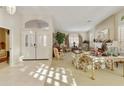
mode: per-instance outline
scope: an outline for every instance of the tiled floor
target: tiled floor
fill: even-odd
[[[118,69],[116,67],[114,71],[106,70],[105,68],[104,70],[96,71],[96,80],[91,80],[90,75],[91,77],[91,71],[85,72],[84,72],[81,70],[77,70],[70,61],[72,60],[71,53],[67,53],[66,55],[65,53],[63,59],[59,60],[55,60],[55,58],[50,65],[50,62],[48,61],[32,61],[18,62],[20,63],[13,67],[11,67],[7,64],[3,63],[0,63],[0,85],[7,85],[14,86],[12,85],[19,86],[44,86],[42,85],[49,86],[59,86],[57,85],[64,86],[68,86],[83,85],[81,86],[87,85],[89,86],[94,85],[92,86],[101,85],[124,85],[124,79],[122,76],[122,67],[120,64]]]
[[[55,69],[59,68],[63,68],[65,70],[67,78],[66,81],[67,81],[66,84],[60,83],[63,82],[62,79],[59,79],[59,85],[71,85],[86,86],[95,86],[104,85],[102,86],[107,85],[105,86],[113,85],[111,86],[115,85],[113,86],[120,85],[124,85],[124,77],[122,77],[122,73],[123,69],[122,70],[122,65],[119,65],[119,68],[115,68],[115,70],[113,71],[106,69],[101,70],[97,71],[96,72],[96,80],[91,80],[91,71],[85,72],[81,70],[78,70],[73,66],[72,61],[71,53],[67,53],[62,60],[56,61],[58,60],[54,60],[51,65],[51,67],[55,68]],[[53,81],[55,80],[54,78]],[[54,85],[56,84],[51,84]]]
[[[55,68],[51,67],[48,74],[46,78],[45,85],[48,86],[59,86],[57,85],[62,86],[73,86],[77,83],[74,82],[74,76],[73,78],[71,70],[63,68],[64,67],[57,67]]]
[[[49,62],[47,61],[28,61],[24,62],[21,62],[15,66],[13,67],[8,66],[8,64],[2,63],[0,65],[1,65],[0,68],[0,85],[13,85],[11,86],[16,85],[26,86],[35,85],[44,85],[45,77],[46,73],[47,75],[47,70],[40,74],[40,72],[42,72],[44,67],[49,68]],[[42,75],[43,73],[43,77]]]

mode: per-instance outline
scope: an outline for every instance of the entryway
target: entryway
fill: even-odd
[[[40,59],[44,60],[47,60],[51,58],[52,54],[52,33],[49,29],[49,27],[48,23],[44,22],[46,21],[38,20],[32,20],[25,23],[25,31],[22,32],[22,55],[24,60],[42,60]]]
[[[26,59],[49,59],[49,54],[52,52],[50,51],[51,45],[50,43],[51,39],[51,33],[41,30],[37,30],[33,31],[24,31],[22,35],[22,43],[23,47],[22,48],[22,52],[25,60]]]
[[[3,62],[7,62],[8,64],[9,60],[9,30],[5,28],[1,27],[0,28],[0,63]]]

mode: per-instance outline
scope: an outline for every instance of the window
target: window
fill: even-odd
[[[120,27],[120,28],[118,36],[120,44],[120,51],[123,52],[124,52],[124,26]]]
[[[47,36],[45,34],[43,37],[43,46],[46,47],[47,45]]]
[[[69,46],[72,47],[73,47],[73,42],[75,42],[75,46],[77,46],[78,48],[79,42],[79,38],[78,34],[70,34],[69,37]]]
[[[28,47],[28,35],[26,35],[25,38],[25,46]]]

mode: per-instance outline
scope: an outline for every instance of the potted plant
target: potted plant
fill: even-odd
[[[56,35],[56,37],[55,37],[59,45],[60,45],[64,42],[65,38],[65,34],[60,32],[57,32]]]
[[[124,16],[122,16],[121,19],[122,22],[124,20]]]

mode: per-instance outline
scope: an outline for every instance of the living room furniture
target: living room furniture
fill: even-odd
[[[89,53],[91,52],[86,52],[85,54],[85,51],[79,52],[81,51],[77,50],[73,52],[73,58],[72,62],[77,69],[80,69],[86,71],[88,70],[91,71],[91,79],[94,80],[96,79],[95,70],[104,69],[111,69],[109,70],[114,71],[115,69],[115,65],[114,67],[115,63],[117,67],[118,65],[119,64],[123,65],[123,69],[122,67],[123,71],[122,75],[124,78],[124,56],[116,56],[118,55],[114,56],[113,55],[107,56],[94,56]]]
[[[112,70],[113,72],[114,70],[114,63],[117,63],[115,64],[119,63],[123,63],[123,74],[122,72],[124,78],[124,56],[109,56],[103,57],[89,56],[91,57],[93,61],[92,62],[92,74],[91,79],[94,80],[95,80],[95,63],[100,62],[103,64],[110,65],[105,67],[110,67],[108,68]]]
[[[68,45],[64,45],[63,48],[63,52],[70,52],[71,50],[72,49],[66,46]]]
[[[123,74],[122,75],[124,78],[124,56],[119,56],[118,58],[114,59],[116,66],[117,68],[119,63],[120,64],[123,65],[123,69],[122,67],[123,71]]]
[[[116,61],[118,62],[114,62],[116,63],[116,67],[118,67],[118,63],[119,64],[123,65],[123,78],[124,76],[124,61]]]
[[[86,56],[88,55],[79,50],[75,50],[74,52],[73,50],[73,58],[72,62],[76,68],[76,69],[80,69],[84,71],[87,71],[91,66],[91,62],[90,64],[91,60],[89,56]]]
[[[54,46],[53,50],[55,58],[58,60],[61,58],[62,58],[63,54],[63,50],[60,50],[60,51],[55,47]]]
[[[5,49],[1,49],[0,52],[0,62],[3,62],[8,60],[7,51]]]
[[[113,66],[113,62],[110,57],[96,56],[90,56],[92,60],[92,67],[91,71],[92,71],[91,79],[94,80],[95,80],[95,70],[103,69],[108,68],[112,70],[112,72],[114,67]]]

